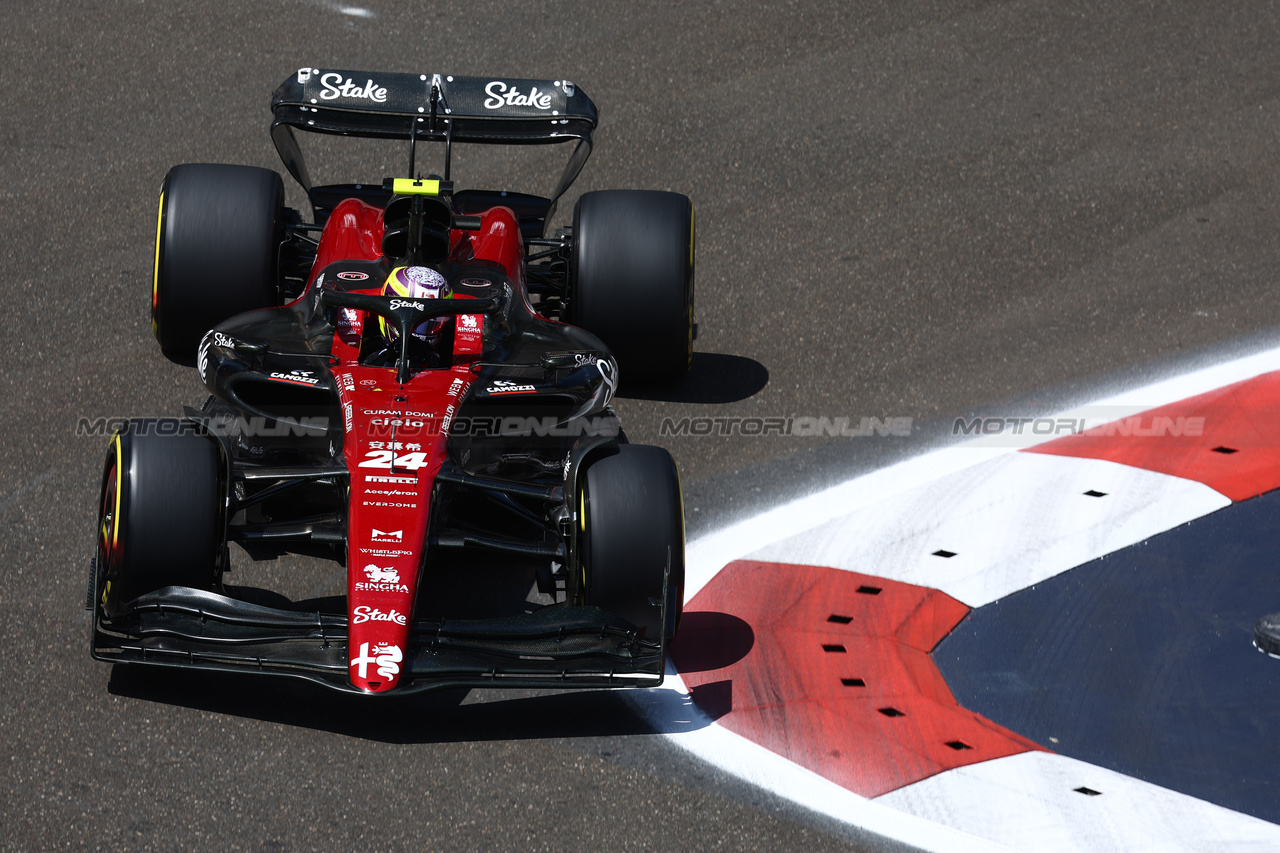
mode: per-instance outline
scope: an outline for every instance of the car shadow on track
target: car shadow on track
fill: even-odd
[[[765,387],[770,379],[768,369],[762,364],[750,358],[730,354],[695,352],[689,371],[679,383],[652,385],[627,383],[624,375],[618,396],[626,398],[697,404],[723,404],[741,401],[755,395]]]
[[[444,689],[405,697],[367,697],[338,693],[300,681],[236,673],[198,672],[117,664],[113,668],[107,690],[114,695],[336,733],[369,740],[398,744],[559,738],[601,737],[659,733],[658,729],[641,717],[620,691],[600,690],[565,691]],[[662,732],[695,729],[707,724],[699,715],[675,714],[660,727]]]
[[[558,691],[448,688],[409,696],[368,697],[337,692],[306,682],[279,677],[118,664],[113,666],[107,690],[114,695],[336,733],[364,739],[400,744],[555,738],[573,738],[672,733],[697,729],[728,713],[732,706],[732,684],[728,680],[701,685],[691,696],[666,688],[627,691],[605,690]],[[749,624],[728,613],[698,611],[686,614],[671,655],[683,672],[720,671],[745,657],[755,645],[755,636]],[[637,701],[647,707],[643,714],[636,710]]]

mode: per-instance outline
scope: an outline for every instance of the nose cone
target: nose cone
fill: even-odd
[[[364,691],[374,693],[387,692],[398,684],[404,657],[402,648],[398,643],[386,642],[362,642],[350,662],[350,680],[353,686]]]

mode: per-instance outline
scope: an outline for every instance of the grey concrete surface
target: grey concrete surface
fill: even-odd
[[[1168,368],[1275,341],[1280,324],[1277,175],[1280,149],[1280,4],[1265,2],[815,2],[662,4],[342,2],[76,2],[6,3],[0,34],[0,277],[0,420],[7,464],[0,470],[0,732],[0,845],[7,849],[878,849],[878,842],[686,759],[610,694],[460,694],[373,705],[276,682],[115,672],[88,659],[82,606],[104,440],[74,435],[79,417],[171,414],[202,398],[192,371],[165,362],[149,333],[148,308],[157,189],[171,164],[207,161],[279,167],[266,132],[270,91],[301,65],[574,79],[602,108],[596,154],[560,210],[566,218],[578,192],[614,186],[685,191],[697,204],[699,358],[682,387],[627,396],[617,405],[632,440],[669,446],[683,470],[697,531],[773,498],[943,442],[955,414],[1080,399]],[[916,434],[904,437],[661,436],[664,417],[911,417]],[[493,188],[547,190],[553,158],[536,151],[460,153],[455,170]],[[403,153],[320,146],[349,178],[380,178],[397,168]]]

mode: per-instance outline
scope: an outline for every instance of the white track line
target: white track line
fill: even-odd
[[[914,489],[882,498],[875,506],[863,508],[749,554],[752,560],[827,566],[938,589],[973,609],[1229,505],[1231,500],[1202,483],[1106,461],[1030,453],[1010,453],[937,479]],[[939,550],[954,553],[949,559],[935,555]],[[1087,496],[1088,491],[1105,493],[1102,497]]]
[[[691,597],[726,564],[780,540],[810,530],[833,519],[881,502],[888,496],[913,489],[950,474],[1018,450],[1006,439],[993,436],[926,453],[796,500],[702,536],[687,545],[687,599]],[[1124,392],[1050,416],[1055,419],[1086,417],[1103,407],[1116,407],[1117,412],[1136,413],[1172,403],[1280,368],[1280,347]]]
[[[929,820],[972,832],[1021,850],[1052,852],[1057,851],[1147,850],[1240,851],[1280,850],[1280,826],[1064,756],[1040,752],[1029,752],[958,768],[881,796],[875,801]],[[1083,787],[1099,793],[1090,796],[1076,791]]]
[[[796,563],[830,564],[824,556],[866,572],[954,590],[958,598],[972,604],[985,602],[1230,503],[1200,484],[1093,460],[1063,460],[1076,468],[1054,464],[1048,491],[1033,489],[1038,462],[1006,459],[1018,449],[998,435],[930,452],[771,509],[688,543],[686,598],[691,598],[729,562],[759,553]],[[690,703],[684,682],[673,671],[665,688],[627,693],[651,723],[683,748],[744,780],[815,810],[902,843],[937,851],[996,849],[1007,843],[1023,849],[1227,849],[1231,844],[1280,850],[1280,828],[1199,800],[1059,756],[1008,758],[951,771],[869,801],[709,721]],[[1274,349],[1117,394],[1051,417],[1096,417],[1100,407],[1115,407],[1117,416],[1149,410],[1280,368],[1280,349]],[[984,581],[979,565],[964,565],[954,578],[926,571],[917,554],[929,545],[931,530],[944,531],[981,556],[999,577]],[[1090,524],[1080,525],[1063,504],[1081,481],[1112,483],[1112,504],[1080,505]],[[1116,796],[1087,797],[1061,785],[1075,765],[1102,779]],[[983,542],[1027,523],[1061,526],[1034,540],[1019,532],[1012,544]],[[1003,525],[977,524],[984,502],[1005,515]],[[970,819],[964,798],[979,798],[988,806],[981,819]],[[1030,571],[1012,570],[1024,558],[1037,563]],[[1000,793],[1026,784],[1023,798]],[[906,551],[916,563],[896,570]],[[1125,816],[1134,817],[1134,830],[1125,829]],[[985,476],[1002,481],[983,486]],[[926,494],[940,495],[928,506]],[[1019,508],[1027,500],[1040,506]],[[1144,494],[1153,502],[1143,509]]]
[[[663,688],[629,690],[626,695],[642,714],[680,747],[753,785],[768,790],[817,812],[904,844],[924,850],[954,853],[1010,850],[1004,846],[932,820],[924,819],[858,795],[749,740],[711,722],[689,699],[689,690],[671,666]],[[691,725],[697,728],[676,733],[670,730],[674,727],[685,728]]]

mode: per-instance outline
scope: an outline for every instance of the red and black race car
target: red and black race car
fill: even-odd
[[[666,646],[680,622],[684,568],[683,512],[678,473],[665,449],[627,444],[610,403],[618,382],[677,380],[689,366],[693,333],[694,221],[689,198],[669,192],[598,191],[579,198],[570,228],[550,229],[555,203],[576,177],[589,153],[597,110],[584,93],[567,81],[301,69],[274,92],[272,136],[286,168],[308,194],[312,221],[285,207],[282,179],[271,170],[230,165],[184,164],[167,173],[160,198],[152,305],[153,331],[168,357],[194,364],[212,396],[180,419],[135,419],[112,439],[103,472],[98,542],[88,601],[93,613],[92,655],[102,661],[296,676],[348,692],[403,693],[451,685],[588,687],[657,685],[663,678]],[[455,144],[533,144],[572,142],[569,164],[550,197],[455,187],[449,172]],[[359,184],[313,185],[296,134],[297,130],[403,141],[410,176]],[[223,582],[232,542],[258,561],[292,553],[332,559],[346,568],[346,595],[304,600]],[[416,166],[420,141],[443,145],[443,173],[424,176]],[[530,591],[513,606],[507,588]]]

